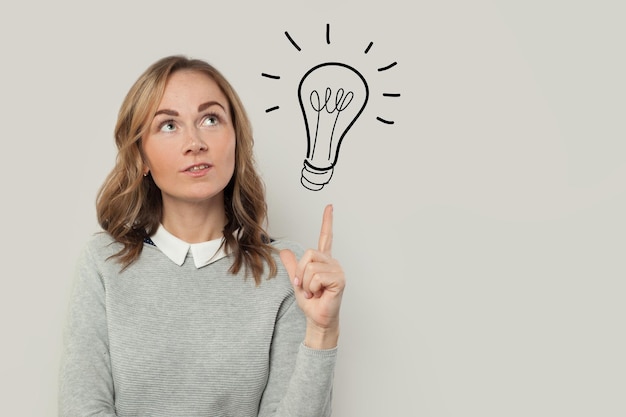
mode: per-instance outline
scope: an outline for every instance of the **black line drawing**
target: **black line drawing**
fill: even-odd
[[[295,42],[291,37],[287,31],[285,31],[285,34],[288,39],[295,48],[299,51],[301,51],[301,49]]]
[[[319,191],[330,181],[336,164],[341,144],[346,134],[356,121],[363,111],[369,98],[369,88],[365,79],[359,72],[350,66],[337,62],[328,62],[313,67],[303,76],[298,87],[298,97],[305,123],[307,138],[307,152],[302,171],[301,182],[304,187],[313,191]]]
[[[314,66],[305,72],[300,81],[297,90],[298,100],[304,121],[307,138],[307,149],[301,173],[301,183],[307,190],[318,191],[330,182],[338,160],[340,147],[347,133],[361,115],[370,98],[370,89],[364,76],[356,68],[341,62],[325,62]],[[286,30],[285,37],[299,53],[303,50]],[[385,66],[377,68],[378,72],[387,71],[396,66],[397,61]],[[331,44],[330,25],[326,24],[326,44]],[[395,121],[377,117],[375,119],[384,124],[392,125]],[[262,73],[263,77],[274,80],[279,80],[281,76]],[[400,93],[382,93],[383,97],[400,98]],[[368,54],[373,46],[373,42],[369,42],[363,53]],[[266,109],[266,113],[278,110],[280,106],[273,106]]]
[[[378,69],[379,72],[388,70],[397,65],[397,62],[394,62],[390,64],[389,65]]]

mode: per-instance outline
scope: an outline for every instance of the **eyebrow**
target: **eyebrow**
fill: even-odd
[[[173,110],[166,109],[162,109],[157,111],[154,116],[156,116],[162,114],[168,115],[171,116],[178,116],[179,114],[179,113]]]
[[[219,102],[215,101],[210,101],[199,105],[198,108],[198,112],[201,112],[214,105],[218,105],[220,107],[225,111],[226,109]]]
[[[198,107],[198,112],[201,112],[214,105],[218,105],[220,107],[225,110],[225,109],[219,102],[215,101],[210,101],[200,104]],[[161,115],[159,114],[164,114],[170,116],[179,116],[179,113],[177,111],[168,109],[161,109],[156,112],[154,116]]]

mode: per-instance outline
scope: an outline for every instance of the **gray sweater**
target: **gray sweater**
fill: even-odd
[[[303,345],[306,320],[296,301],[288,276],[277,256],[278,275],[256,287],[252,277],[234,276],[228,272],[233,259],[228,256],[197,270],[189,253],[183,266],[176,265],[155,246],[145,244],[140,258],[122,273],[118,262],[106,259],[121,248],[106,234],[100,233],[88,242],[78,262],[77,273],[69,308],[60,376],[59,417],[116,416],[184,417],[205,416],[251,417],[256,416],[304,416],[321,417],[330,415],[332,384],[337,350],[312,350]],[[299,258],[303,250],[293,243],[277,241],[275,247],[292,249]]]

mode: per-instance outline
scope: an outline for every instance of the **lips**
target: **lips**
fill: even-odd
[[[203,163],[199,164],[193,165],[184,170],[184,171],[193,173],[196,172],[197,172],[210,168],[211,166],[210,164]]]

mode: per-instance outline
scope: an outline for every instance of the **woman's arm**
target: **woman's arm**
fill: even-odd
[[[344,272],[338,261],[332,257],[332,205],[325,208],[318,246],[318,250],[307,250],[298,262],[295,254],[289,249],[281,250],[280,256],[293,286],[294,294],[283,316],[278,320],[273,340],[270,361],[270,376],[261,406],[260,416],[304,416],[321,417],[330,415],[333,380],[339,334],[339,313],[345,282]],[[276,403],[281,392],[285,393],[275,414],[267,410],[266,405]],[[301,326],[301,330],[294,330],[294,326]],[[304,342],[298,340],[304,333]]]
[[[96,267],[96,263],[86,247],[79,259],[77,266],[77,272],[71,296],[64,338],[64,346],[60,372],[60,380],[58,405],[59,409],[59,417],[77,417],[88,416],[115,417],[114,392],[109,352],[104,283]]]
[[[337,349],[320,350],[306,347],[302,341],[306,326],[306,318],[297,304],[293,295],[284,301],[277,320],[270,352],[270,364],[268,381],[260,404],[259,417],[287,417],[300,416],[323,417],[330,416],[333,380]]]

